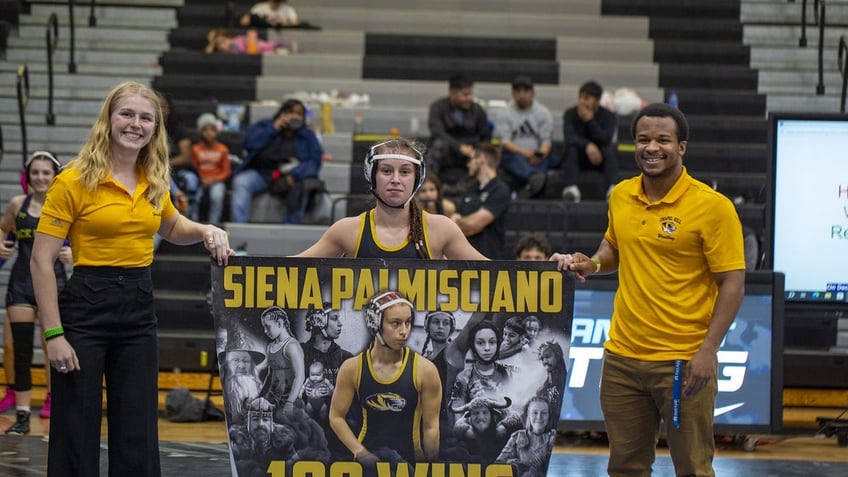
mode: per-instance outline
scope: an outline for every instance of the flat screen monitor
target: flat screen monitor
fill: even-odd
[[[715,429],[717,434],[770,433],[779,431],[782,426],[783,359],[783,274],[763,271],[746,273],[746,292],[738,314],[721,345],[718,355],[718,391],[715,410]],[[603,344],[608,335],[617,281],[614,275],[593,277],[576,286],[568,373],[559,425],[559,430],[603,431],[603,418],[599,401],[599,390],[603,353]]]
[[[769,119],[769,148],[768,181],[769,192],[767,200],[764,267],[785,273],[785,298],[787,303],[819,304],[848,309],[848,114],[827,114],[771,113]]]

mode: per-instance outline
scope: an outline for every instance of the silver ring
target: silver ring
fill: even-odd
[[[212,243],[214,243],[214,239],[210,237],[207,241],[207,242],[211,244]]]
[[[68,368],[66,366],[62,366],[58,369],[61,371],[67,371]]]

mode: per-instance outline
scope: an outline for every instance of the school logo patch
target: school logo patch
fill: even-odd
[[[660,226],[661,232],[657,234],[658,238],[670,240],[675,240],[675,235],[679,228],[681,224],[681,219],[677,217],[671,216],[667,216],[660,219]]]
[[[378,411],[400,412],[405,408],[406,400],[401,396],[395,393],[379,393],[366,397],[366,404],[371,410]]]

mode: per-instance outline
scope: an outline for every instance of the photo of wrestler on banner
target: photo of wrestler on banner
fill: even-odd
[[[401,260],[387,264],[384,260],[232,257],[227,267],[212,267],[212,304],[233,476],[332,475],[336,470],[352,476],[458,475],[545,477],[562,405],[574,302],[574,281],[570,274],[556,271],[553,262],[484,262]],[[385,366],[383,355],[397,356],[397,365]]]

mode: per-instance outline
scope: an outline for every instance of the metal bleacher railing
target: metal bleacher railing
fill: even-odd
[[[838,69],[840,73],[841,79],[840,113],[845,113],[846,109],[846,89],[848,86],[848,65],[846,65],[848,58],[848,42],[846,42],[846,36],[842,35],[839,40],[838,51]]]
[[[53,12],[48,19],[46,33],[46,46],[47,58],[48,80],[48,107],[46,115],[46,123],[49,125],[55,125],[55,116],[53,110],[54,88],[53,55],[58,44],[58,37],[59,29],[58,16]]]
[[[816,94],[821,96],[825,94],[823,67],[824,31],[826,22],[826,4],[825,0],[814,0],[813,4],[814,24],[818,26],[818,81],[816,87]],[[801,20],[800,24],[801,30],[801,35],[799,39],[799,46],[803,48],[807,48],[807,36],[806,32],[807,22],[807,0],[803,0],[801,4]],[[789,3],[794,3],[794,0],[789,0]]]
[[[17,101],[21,133],[22,164],[25,164],[28,152],[27,147],[27,137],[25,111],[29,100],[30,86],[28,68],[26,64],[20,64],[17,70],[16,84],[17,96]]]

